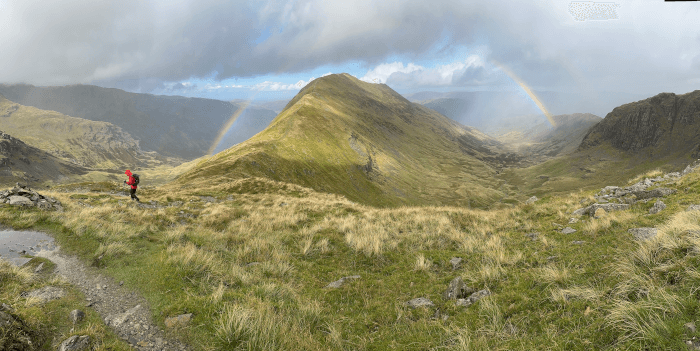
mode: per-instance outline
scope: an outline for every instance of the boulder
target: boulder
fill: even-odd
[[[465,298],[474,292],[475,290],[467,286],[463,281],[461,277],[455,277],[450,283],[447,289],[443,294],[444,299],[449,300],[454,300],[458,299]]]
[[[628,232],[632,234],[634,236],[635,240],[642,241],[651,239],[655,237],[656,236],[658,231],[657,228],[651,228],[646,227],[642,228],[633,228],[628,230]]]
[[[183,327],[187,325],[188,325],[191,320],[193,315],[192,313],[187,313],[189,314],[184,314],[174,317],[166,318],[164,322],[167,327],[170,328],[179,327],[177,326]]]
[[[666,188],[658,188],[650,190],[635,191],[631,193],[636,196],[637,200],[642,200],[652,198],[664,197],[671,194],[675,193],[677,191],[674,189]]]
[[[426,298],[420,297],[421,298],[416,298],[406,302],[406,305],[413,308],[424,307],[430,307],[434,306],[434,303],[430,300]]]
[[[60,351],[79,351],[88,350],[90,347],[90,337],[86,335],[81,336],[75,335],[62,342],[58,349]]]
[[[654,205],[650,208],[649,213],[652,214],[656,214],[663,210],[667,207],[664,202],[660,201],[662,200],[657,200]]]
[[[65,296],[65,291],[60,288],[52,286],[48,286],[29,292],[27,296],[39,299],[42,302],[47,302],[53,300],[59,299]]]
[[[23,196],[18,196],[14,195],[9,197],[9,203],[10,205],[19,206],[34,206],[34,203],[29,199]]]

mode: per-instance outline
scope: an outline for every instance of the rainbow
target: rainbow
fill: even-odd
[[[543,104],[539,99],[532,91],[522,80],[506,67],[496,61],[492,59],[491,61],[502,71],[505,73],[523,89],[537,106],[545,115],[552,126],[555,128],[556,124],[551,113],[545,108]]]
[[[250,104],[254,98],[254,97],[242,103],[240,108],[236,110],[223,127],[219,132],[216,138],[210,147],[207,153],[207,156],[211,156],[213,152],[216,148],[225,135],[237,119],[245,110]]]

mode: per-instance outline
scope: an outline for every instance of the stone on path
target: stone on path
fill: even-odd
[[[635,240],[641,241],[648,240],[654,238],[657,234],[658,231],[657,228],[652,228],[645,227],[641,228],[633,228],[628,230],[628,232],[632,234],[634,236]]]
[[[123,313],[116,315],[109,316],[105,318],[105,324],[112,327],[117,328],[129,320],[136,311],[141,308],[141,305],[136,305],[136,306],[128,310]]]
[[[430,307],[434,306],[434,303],[430,300],[426,298],[420,297],[421,298],[416,298],[406,302],[407,305],[413,308],[424,307]]]

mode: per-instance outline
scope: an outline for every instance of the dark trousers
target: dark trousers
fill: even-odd
[[[138,201],[139,201],[138,197],[135,195],[136,191],[136,189],[132,188],[130,190],[130,195],[132,200],[134,199]]]

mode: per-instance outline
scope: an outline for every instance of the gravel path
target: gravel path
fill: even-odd
[[[162,330],[158,329],[152,321],[147,301],[142,297],[126,289],[98,272],[96,268],[87,266],[74,257],[61,254],[58,248],[51,250],[41,250],[36,255],[46,258],[57,264],[56,273],[83,292],[87,300],[87,306],[98,312],[107,325],[113,329],[124,340],[140,351],[183,350],[190,350],[187,346],[174,339],[167,338]]]

